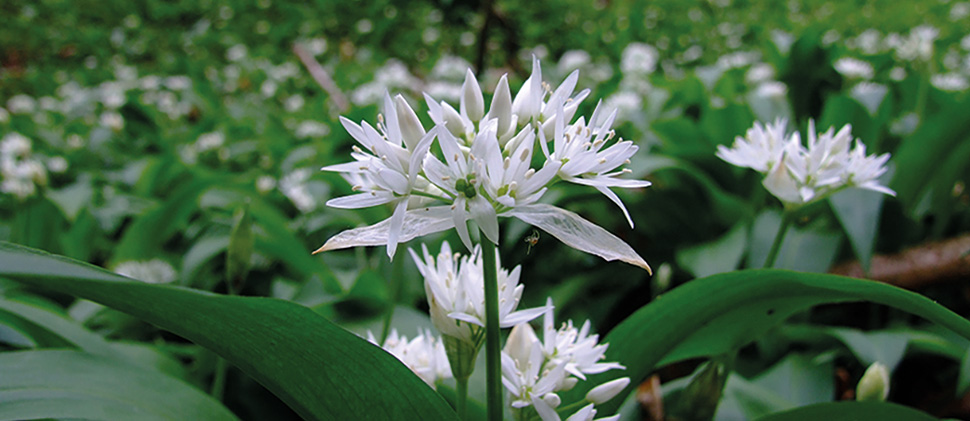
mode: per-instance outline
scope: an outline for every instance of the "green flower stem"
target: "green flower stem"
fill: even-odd
[[[482,247],[484,270],[484,282],[486,321],[485,325],[486,333],[486,383],[487,411],[488,419],[492,421],[501,421],[503,417],[501,374],[500,341],[496,251],[496,246],[487,237],[482,236]]]
[[[393,317],[395,307],[400,298],[404,276],[403,273],[403,262],[404,258],[400,255],[404,252],[404,247],[398,243],[396,253],[397,259],[393,261],[392,266],[389,289],[388,307],[384,315],[380,340],[380,344],[383,344],[389,334]]]
[[[228,364],[225,359],[217,356],[217,359],[213,381],[210,390],[210,395],[216,400],[221,402],[223,400]]]
[[[794,216],[794,213],[787,210],[783,212],[782,220],[771,247],[766,260],[762,268],[772,268],[774,264],[786,234]]]
[[[465,420],[466,418],[468,387],[469,377],[465,377],[463,378],[456,378],[457,389],[456,392],[456,411],[458,414],[460,419]]]

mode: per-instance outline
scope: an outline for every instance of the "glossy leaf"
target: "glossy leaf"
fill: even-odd
[[[617,361],[627,367],[626,371],[592,376],[590,381],[580,383],[574,390],[563,396],[563,403],[579,400],[589,387],[619,376],[630,376],[635,386],[660,365],[686,359],[724,354],[747,344],[792,315],[816,305],[865,301],[891,306],[919,316],[950,329],[964,337],[970,338],[970,322],[924,296],[882,283],[824,274],[799,273],[781,270],[749,270],[716,275],[691,281],[661,296],[629,317],[611,331],[604,340],[610,347],[606,354],[608,360]],[[603,405],[603,413],[612,413],[620,403],[615,400]]]
[[[68,418],[77,419],[203,420],[236,420],[235,416],[217,401],[190,385],[158,372],[122,363],[106,357],[73,350],[37,350],[0,353],[0,418],[5,420],[16,419]]]
[[[834,421],[883,420],[933,421],[937,419],[918,410],[897,404],[885,402],[864,402],[846,401],[844,402],[829,402],[803,407],[758,418],[757,421],[815,421],[819,420]]]
[[[32,285],[89,299],[128,313],[186,338],[215,352],[258,381],[306,419],[454,419],[455,415],[442,398],[395,358],[300,305],[275,299],[250,297],[230,297],[177,287],[136,282],[93,266],[8,243],[0,243],[0,275]]]

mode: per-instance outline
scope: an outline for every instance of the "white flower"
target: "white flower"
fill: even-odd
[[[736,166],[751,168],[759,172],[765,173],[776,167],[781,159],[788,141],[786,134],[787,120],[779,119],[772,123],[765,125],[759,122],[755,122],[754,126],[746,131],[745,137],[736,137],[734,145],[730,149],[722,145],[719,146],[716,155],[720,158]]]
[[[373,334],[368,330],[367,335],[367,340],[381,347],[390,353],[403,363],[430,386],[434,388],[436,382],[440,379],[452,378],[452,375],[445,349],[441,340],[432,335],[430,331],[424,330],[410,340],[405,336],[399,335],[396,329],[392,329],[383,344],[379,344]]]
[[[377,131],[364,121],[360,126],[341,116],[340,121],[349,134],[365,148],[354,147],[352,155],[356,161],[324,167],[324,171],[333,171],[356,175],[362,183],[354,185],[354,190],[360,193],[329,200],[327,206],[342,208],[362,208],[389,203],[395,205],[386,242],[388,256],[393,257],[401,232],[411,191],[425,179],[419,176],[421,162],[426,155],[434,137],[434,130],[426,133],[414,113],[400,95],[393,101],[385,93],[384,106],[386,120],[379,124]]]
[[[503,385],[512,393],[511,406],[519,410],[531,406],[544,421],[561,420],[555,410],[560,402],[556,392],[565,391],[574,387],[580,379],[585,380],[585,374],[601,373],[613,369],[624,369],[622,365],[611,362],[602,362],[607,345],[598,344],[598,335],[589,335],[589,321],[585,322],[582,328],[577,330],[570,320],[557,330],[552,328],[552,300],[548,299],[543,331],[543,339],[539,339],[530,325],[522,324],[514,327],[502,352]],[[594,387],[587,396],[587,400],[595,404],[610,400],[626,387],[630,378],[622,378]],[[584,408],[569,418],[587,420],[595,416],[595,410]]]
[[[167,262],[160,259],[153,259],[148,261],[128,261],[120,263],[114,269],[115,273],[147,283],[159,284],[170,283],[174,281],[177,275],[172,265]]]
[[[867,80],[872,78],[874,74],[873,68],[871,64],[865,61],[851,57],[844,57],[837,60],[834,64],[835,70],[844,76],[850,78],[865,79]]]
[[[954,92],[966,91],[970,86],[966,77],[957,73],[948,73],[946,74],[936,74],[932,75],[930,80],[932,85],[940,90]]]
[[[858,138],[852,148],[851,125],[846,125],[836,133],[834,127],[823,133],[816,134],[813,120],[809,122],[808,146],[803,145],[798,132],[785,136],[785,121],[777,121],[771,129],[771,135],[766,135],[758,122],[745,138],[737,138],[732,148],[719,147],[717,155],[726,161],[738,166],[752,168],[766,175],[763,184],[765,188],[787,205],[799,206],[825,197],[845,187],[859,187],[892,195],[896,194],[878,182],[878,177],[886,172],[885,165],[889,158],[889,153],[878,156],[867,156],[864,144]]]
[[[393,102],[385,95],[386,126],[382,120],[376,131],[366,123],[358,125],[342,119],[345,128],[365,149],[355,148],[353,156],[357,161],[323,168],[341,173],[362,193],[330,200],[328,206],[357,208],[389,203],[395,206],[393,217],[372,226],[345,231],[330,239],[317,252],[356,246],[386,244],[390,256],[396,244],[419,236],[455,227],[466,248],[473,249],[467,221],[472,219],[490,241],[498,243],[499,234],[498,217],[516,217],[545,231],[574,248],[612,260],[621,260],[649,270],[649,266],[632,248],[614,235],[570,212],[538,202],[548,187],[559,179],[596,187],[623,208],[622,204],[608,187],[644,187],[648,182],[618,178],[626,171],[618,170],[637,149],[631,142],[611,141],[610,128],[614,115],[600,121],[598,110],[590,121],[597,123],[587,128],[582,118],[575,124],[569,123],[588,90],[573,95],[579,72],[572,72],[555,90],[542,82],[540,64],[534,58],[533,73],[513,98],[506,77],[501,77],[487,110],[480,86],[470,71],[466,71],[458,110],[425,94],[434,128],[425,132],[416,116],[400,95]],[[537,140],[547,159],[538,168],[531,167]],[[579,132],[575,146],[566,147],[566,127]],[[429,152],[433,138],[438,140],[440,154]],[[548,140],[554,140],[553,153],[549,152]],[[442,202],[442,206],[424,207],[434,202]]]
[[[864,106],[870,115],[875,115],[888,92],[888,88],[884,85],[870,82],[861,82],[852,87],[850,92],[850,96]]]
[[[432,255],[426,246],[422,244],[423,258],[413,251],[409,250],[420,272],[425,280],[425,288],[429,303],[432,322],[440,332],[473,345],[475,350],[484,340],[485,309],[483,261],[480,248],[476,246],[471,256],[462,256],[452,251],[448,243],[444,241],[440,253],[436,256]],[[542,314],[548,308],[542,307],[516,311],[524,286],[519,284],[521,270],[518,265],[510,272],[502,268],[496,251],[499,304],[499,327],[506,328],[530,321]]]
[[[659,56],[656,48],[650,45],[641,43],[631,43],[625,47],[622,53],[621,64],[621,71],[626,74],[634,74],[644,76],[652,73],[655,71]]]

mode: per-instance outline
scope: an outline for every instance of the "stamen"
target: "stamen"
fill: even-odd
[[[624,174],[632,173],[632,170],[627,168],[625,168],[621,170],[621,173]]]
[[[451,179],[451,177],[449,176],[443,176],[440,178],[444,181],[447,181]]]
[[[354,145],[353,147],[352,145],[352,150],[357,153],[363,153],[363,152],[358,146]]]
[[[352,191],[359,191],[363,189],[363,186],[361,185],[355,185],[352,187]]]
[[[598,162],[600,163],[598,164],[604,164],[608,161],[604,158],[600,158]]]
[[[504,169],[508,169],[510,166],[510,159],[509,157],[505,157],[503,163],[503,167]]]
[[[535,170],[531,168],[525,172],[524,177],[527,180],[531,178],[535,173]]]
[[[520,161],[525,162],[530,157],[531,153],[531,151],[527,148],[528,149],[524,149],[522,154],[520,156]]]

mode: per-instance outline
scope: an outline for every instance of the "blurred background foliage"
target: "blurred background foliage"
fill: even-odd
[[[655,184],[646,190],[620,192],[637,226],[631,231],[613,205],[591,190],[558,185],[547,197],[603,226],[633,245],[657,270],[653,278],[628,265],[606,264],[544,237],[531,250],[524,240],[532,231],[515,221],[503,224],[504,266],[522,265],[528,307],[552,296],[562,317],[589,319],[601,334],[664,291],[693,278],[748,267],[760,267],[780,221],[778,202],[764,191],[757,174],[730,166],[713,156],[717,145],[729,144],[755,122],[786,118],[803,132],[812,118],[820,130],[849,123],[872,153],[892,152],[890,186],[899,194],[895,198],[850,191],[810,208],[787,238],[778,261],[781,268],[825,272],[838,262],[856,260],[866,269],[873,254],[892,254],[932,241],[958,238],[970,229],[968,82],[970,75],[970,3],[963,1],[581,1],[517,2],[499,0],[361,1],[124,1],[6,0],[0,6],[0,126],[3,182],[0,197],[0,238],[98,264],[139,279],[226,293],[226,252],[237,214],[245,208],[254,239],[242,293],[297,301],[361,334],[397,305],[395,324],[406,335],[427,324],[421,279],[404,252],[389,263],[382,248],[308,254],[335,232],[387,218],[387,208],[352,211],[325,208],[325,200],[351,192],[349,184],[319,167],[346,161],[353,141],[338,124],[337,116],[375,121],[382,93],[403,93],[417,110],[424,110],[421,92],[456,103],[465,67],[471,66],[488,88],[507,72],[515,89],[527,75],[530,55],[542,59],[544,79],[555,83],[579,68],[582,86],[593,90],[580,112],[590,114],[597,98],[620,111],[616,133],[641,145],[632,173]],[[739,374],[729,380],[721,415],[750,417],[781,406],[751,399],[774,382],[811,373],[821,385],[790,403],[843,398],[871,360],[861,349],[888,347],[899,354],[892,399],[941,415],[968,415],[965,379],[956,384],[966,344],[945,334],[913,333],[918,321],[875,305],[819,308],[742,352]],[[214,356],[152,326],[88,302],[41,294],[3,282],[1,300],[63,317],[110,340],[140,344],[166,360],[166,372],[206,388],[216,365]],[[231,370],[225,402],[242,418],[277,416],[283,405],[238,372]],[[966,317],[970,312],[966,282],[926,282],[918,290]],[[7,350],[59,346],[48,334],[26,335],[0,328],[0,347]],[[335,87],[320,87],[295,52],[295,47],[332,77]],[[688,374],[697,364],[668,367],[663,381]],[[945,343],[946,352],[924,352],[917,341]],[[12,317],[0,318],[0,326],[30,322]],[[435,245],[450,234],[420,240]],[[388,287],[390,277],[402,281],[400,289]]]

